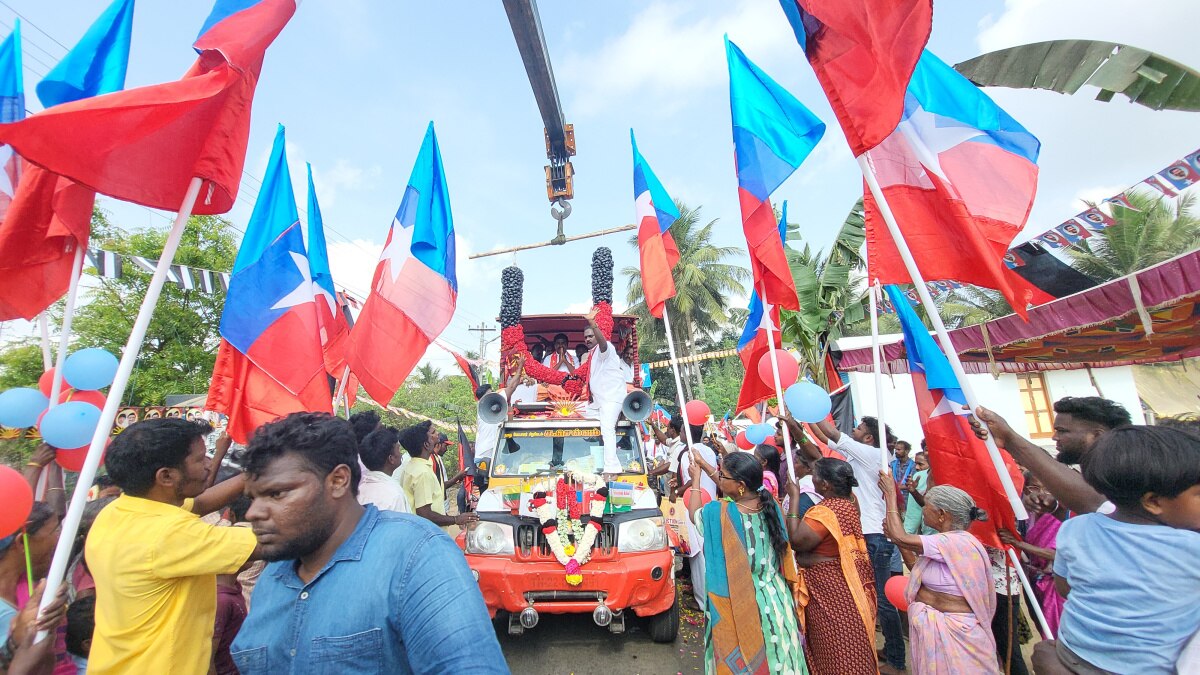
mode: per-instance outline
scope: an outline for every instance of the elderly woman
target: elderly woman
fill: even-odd
[[[986,514],[965,491],[946,485],[935,486],[925,493],[923,523],[937,532],[931,536],[906,533],[897,507],[895,482],[890,475],[881,472],[879,483],[889,507],[884,522],[884,533],[900,547],[920,554],[905,592],[910,626],[911,661],[914,672],[921,675],[962,673],[999,674],[996,644],[990,628],[996,605],[988,554],[984,547],[967,529],[974,520],[986,520]]]
[[[799,602],[803,610],[801,627],[805,634],[805,654],[813,675],[874,675],[880,671],[875,647],[876,595],[874,574],[862,531],[859,511],[851,492],[858,484],[851,466],[843,460],[824,457],[813,464],[813,484],[823,500],[806,511],[802,517],[799,512],[800,488],[796,482],[788,482],[789,508],[786,519],[791,546],[798,554],[801,567]]]

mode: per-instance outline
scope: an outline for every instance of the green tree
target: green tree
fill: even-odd
[[[1095,233],[1089,238],[1066,250],[1074,268],[1100,282],[1110,281],[1167,260],[1200,245],[1200,215],[1196,211],[1196,194],[1186,193],[1175,199],[1139,191],[1126,193],[1135,210],[1116,205],[1112,210],[1116,224]]]
[[[431,364],[427,363],[419,366],[415,372],[416,378],[416,382],[421,385],[432,385],[437,383],[441,378],[440,370]]]
[[[680,259],[673,271],[677,295],[666,303],[672,319],[672,333],[679,355],[698,353],[697,347],[703,339],[718,333],[727,326],[730,308],[729,299],[747,294],[743,282],[750,278],[748,269],[726,262],[731,258],[741,255],[739,247],[719,247],[712,243],[713,230],[717,223],[716,218],[701,226],[701,207],[690,208],[682,202],[675,201],[681,216],[671,226],[670,231],[680,253]],[[630,313],[639,317],[638,334],[641,352],[665,352],[667,347],[662,322],[650,316],[644,298],[640,267],[632,266],[620,270],[628,281],[627,299]],[[703,371],[697,364],[681,364],[681,377],[687,398],[692,398],[694,384],[703,389]],[[637,235],[629,238],[629,245],[637,250]]]
[[[822,386],[827,385],[823,362],[831,343],[847,332],[847,328],[863,321],[867,316],[867,289],[863,275],[866,261],[861,252],[865,238],[865,226],[861,199],[848,214],[828,255],[821,251],[813,252],[807,243],[801,250],[789,249],[787,253],[792,274],[796,284],[801,309],[797,312],[781,311],[783,342],[794,344],[801,353],[803,365]],[[787,227],[788,241],[802,242],[798,225],[789,223]]]
[[[219,325],[225,299],[224,292],[206,293],[201,289],[185,290],[170,282],[164,286],[123,402],[129,405],[161,405],[168,394],[201,394],[208,390],[219,339]],[[147,288],[151,275],[127,263],[120,279],[101,279],[99,285],[87,293],[75,317],[73,348],[101,347],[120,355]],[[224,271],[233,268],[238,244],[227,220],[214,216],[192,216],[186,225],[174,263],[190,267]],[[105,214],[98,212],[93,221],[93,245],[123,254],[158,259],[165,243],[167,231],[147,228],[125,233],[110,225]]]

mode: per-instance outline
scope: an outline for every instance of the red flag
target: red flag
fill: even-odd
[[[908,82],[930,35],[932,24],[932,0],[784,0],[781,4],[846,136],[854,155],[858,156],[876,146],[894,130],[901,118]]]
[[[738,354],[744,369],[743,381],[739,393],[736,410],[741,412],[754,405],[775,396],[773,385],[767,384],[759,375],[758,364],[762,357],[769,353],[770,345],[768,335],[777,348],[781,348],[779,340],[779,307],[763,304],[757,294],[753,294],[750,303],[750,313],[738,346]]]
[[[990,520],[973,523],[970,529],[986,546],[1001,548],[996,532],[997,528],[1004,528],[1016,533],[1015,517],[998,476],[992,468],[992,462],[984,442],[976,437],[970,429],[966,418],[952,408],[962,408],[954,403],[939,390],[931,391],[922,372],[912,371],[911,376],[934,479],[936,485],[951,485],[967,492],[979,507],[987,511]],[[1023,477],[1020,470],[1007,452],[1000,450],[1002,457],[1018,494],[1023,489]]]
[[[67,179],[26,162],[23,169],[23,175],[0,229],[0,274],[5,280],[0,286],[0,321],[19,318],[32,319],[68,291],[76,247],[87,247],[94,196],[93,192]]]
[[[311,379],[300,391],[292,393],[224,339],[220,341],[206,405],[211,409],[238,413],[229,415],[228,433],[238,443],[245,444],[258,427],[288,413],[300,410],[330,410],[331,397],[325,376]]]
[[[235,202],[246,153],[251,106],[265,51],[295,12],[295,0],[261,0],[209,29],[195,44],[201,55],[181,80],[108,94],[56,106],[18,122],[0,126],[0,142],[12,145],[25,159],[101,193],[154,208],[177,211],[193,176],[205,181],[193,212],[198,215],[226,213]]]

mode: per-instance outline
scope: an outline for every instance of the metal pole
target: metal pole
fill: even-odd
[[[979,407],[980,403],[966,375],[962,364],[934,303],[920,271],[916,264],[909,247],[898,225],[871,166],[867,152],[857,157],[862,174],[877,204],[893,240],[930,319],[941,345],[972,411]],[[1017,520],[1028,520],[1028,515],[1004,464],[994,440],[990,434],[985,441],[990,458]]]
[[[777,396],[777,407],[783,431],[785,448],[784,453],[786,457],[789,477],[792,482],[796,482],[794,467],[794,460],[789,425],[783,420],[787,415],[780,375],[774,339],[772,335],[777,329],[770,315],[770,306],[767,300],[766,287],[764,282],[761,297],[764,307],[764,316],[768,324],[767,333],[769,350],[774,386]],[[753,364],[756,368],[758,364]]]
[[[87,499],[87,494],[93,482],[122,398],[130,378],[173,259],[203,182],[202,178],[193,176],[171,229],[122,354],[119,365],[82,467],[65,517],[62,522],[62,531],[54,552],[39,610],[41,613],[54,600],[63,581],[70,555]],[[40,641],[46,637],[47,631],[40,631],[36,639]]]
[[[874,381],[877,409],[877,443],[879,447],[881,465],[884,472],[889,471],[889,454],[886,443],[886,428],[884,410],[883,384],[881,362],[881,347],[879,343],[878,321],[877,308],[881,289],[877,279],[869,288],[869,303],[874,375]]]
[[[44,370],[49,370],[53,364],[52,356],[49,339],[48,317],[45,310],[38,316],[38,320],[40,335],[40,342],[43,358]]]
[[[467,259],[474,259],[532,249],[554,245],[559,245],[569,242],[611,234],[635,230],[635,225],[631,224],[578,235],[567,236],[561,240],[553,240],[541,243],[515,246],[470,255]]]
[[[1050,629],[1042,609],[1036,596],[1034,595],[1033,590],[1021,563],[1014,549],[1010,547],[1006,549],[1007,553],[1016,569],[1019,578],[1025,591],[1027,597],[1027,601],[1034,615],[1037,620],[1044,639],[1051,640],[1055,638]],[[1045,517],[1052,517],[1049,513]]]

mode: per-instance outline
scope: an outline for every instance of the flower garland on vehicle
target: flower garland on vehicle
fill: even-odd
[[[582,582],[581,568],[590,559],[593,546],[602,526],[602,518],[609,490],[601,478],[592,474],[578,476],[567,473],[553,485],[547,481],[534,486],[530,507],[537,515],[548,545],[558,562],[565,567],[566,581],[570,586],[579,586]],[[585,505],[577,499],[580,492],[585,496],[587,512],[583,511]]]

